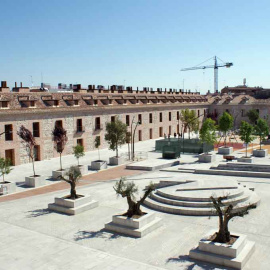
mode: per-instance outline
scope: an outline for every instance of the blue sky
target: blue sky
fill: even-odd
[[[213,91],[213,69],[195,71],[180,72],[181,68],[194,66],[215,55],[227,62],[233,62],[234,66],[229,69],[219,68],[219,87],[240,85],[245,77],[249,86],[257,86],[270,87],[269,65],[270,61],[270,2],[266,0],[257,1],[227,0],[132,0],[79,0],[75,1],[65,0],[24,0],[1,0],[0,47],[0,80],[7,80],[9,86],[13,86],[15,81],[30,85],[30,74],[35,85],[40,85],[42,72],[44,81],[55,86],[58,82],[67,83],[81,83],[84,87],[89,84],[102,85],[122,84],[142,87],[183,88],[183,80],[186,89],[199,90],[203,93],[209,89]],[[213,64],[210,60],[207,64]]]

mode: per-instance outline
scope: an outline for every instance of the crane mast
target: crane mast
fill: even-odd
[[[215,92],[218,91],[218,68],[223,67],[229,68],[234,65],[232,64],[234,63],[230,62],[219,64],[215,55],[214,58],[214,65],[202,66],[197,66],[188,68],[184,68],[180,70],[183,71],[196,70],[200,69],[213,68],[214,70],[214,90]],[[205,61],[205,62],[209,60],[209,59]]]

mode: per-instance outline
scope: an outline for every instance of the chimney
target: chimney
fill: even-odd
[[[17,88],[17,82],[15,82],[15,88]]]
[[[22,89],[22,82],[20,82],[20,86]]]
[[[1,81],[1,86],[2,88],[6,88],[7,86],[7,82],[5,81]]]

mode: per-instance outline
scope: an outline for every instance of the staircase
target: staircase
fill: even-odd
[[[192,188],[185,187],[185,189],[177,189],[178,185],[173,187],[159,188],[154,192],[145,200],[144,205],[150,208],[158,211],[167,213],[180,215],[203,216],[208,216],[215,215],[215,213],[210,196],[216,194],[214,197],[223,196],[227,195],[227,199],[223,201],[224,205],[233,204],[236,211],[243,208],[249,204],[253,204],[257,205],[260,200],[256,193],[250,190],[246,187],[241,186],[223,187],[209,188],[211,187],[202,188],[190,187]]]

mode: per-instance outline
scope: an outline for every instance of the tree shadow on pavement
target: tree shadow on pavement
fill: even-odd
[[[166,263],[186,263],[186,265],[181,265],[181,267],[186,267],[185,270],[194,270],[199,268],[197,267],[199,267],[206,270],[216,270],[220,269],[233,270],[232,268],[224,267],[219,265],[207,263],[208,262],[199,261],[191,259],[188,255],[180,255],[179,257],[173,258],[169,258]]]
[[[27,218],[31,218],[36,217],[47,215],[53,212],[54,211],[52,211],[47,208],[45,209],[38,209],[29,211],[26,213],[29,213],[29,215],[27,215]]]
[[[122,237],[118,234],[109,232],[104,229],[102,229],[98,231],[88,231],[82,230],[77,232],[74,237],[74,240],[77,241],[88,239],[97,238],[101,238],[109,240],[116,239],[120,237]]]

